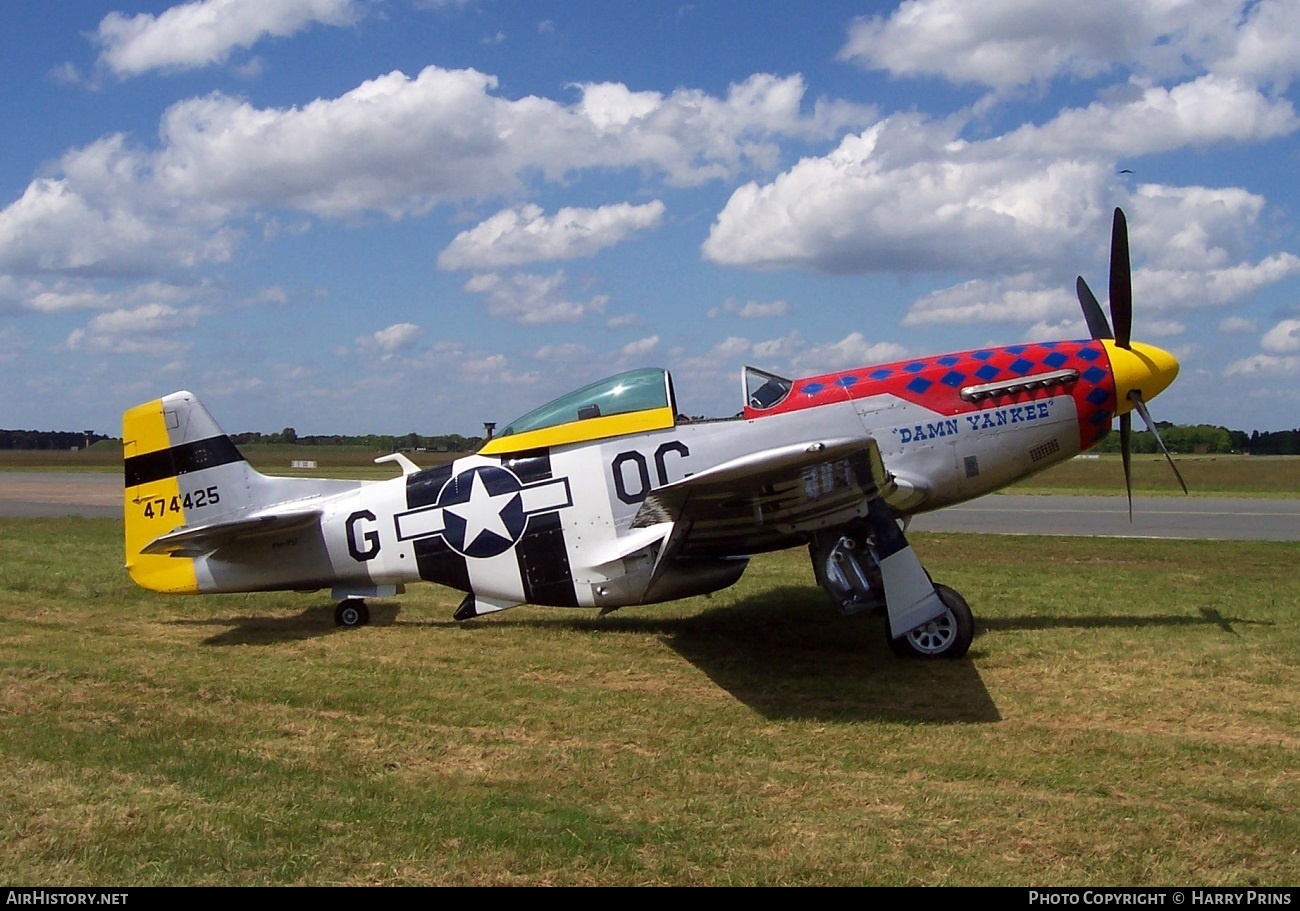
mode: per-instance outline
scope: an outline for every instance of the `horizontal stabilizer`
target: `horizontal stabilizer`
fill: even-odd
[[[151,541],[140,550],[142,554],[195,557],[210,553],[221,547],[239,541],[296,531],[317,524],[322,514],[320,508],[259,515],[193,526],[181,526]]]

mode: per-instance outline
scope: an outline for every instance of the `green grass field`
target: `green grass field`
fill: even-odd
[[[1192,496],[1300,497],[1300,456],[1185,455],[1174,458]],[[1075,458],[1019,483],[1007,491],[1018,493],[1082,494],[1124,494],[1124,479],[1122,461],[1118,455],[1101,455],[1094,458]],[[1145,495],[1184,495],[1164,456],[1134,455],[1132,459],[1133,489]]]
[[[371,627],[339,631],[326,593],[170,598],[135,589],[122,569],[120,522],[84,519],[0,521],[0,879],[15,885],[363,884],[742,885],[1293,885],[1300,880],[1300,628],[1291,543],[1134,541],[913,534],[914,544],[936,578],[963,590],[977,614],[977,636],[967,661],[899,661],[887,651],[881,617],[841,619],[827,606],[800,551],[760,557],[737,587],[710,597],[596,617],[592,611],[523,608],[462,625],[450,619],[459,594],[420,585],[400,600],[374,602]]]

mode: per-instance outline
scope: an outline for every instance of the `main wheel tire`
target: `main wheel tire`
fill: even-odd
[[[936,584],[935,589],[941,600],[948,609],[945,613],[896,639],[891,636],[887,625],[886,630],[890,646],[896,655],[904,657],[959,659],[965,656],[973,640],[974,630],[973,614],[968,604],[960,594],[946,585]]]
[[[346,628],[352,628],[367,625],[371,619],[368,607],[362,599],[347,599],[338,604],[335,611],[335,621],[338,626]]]

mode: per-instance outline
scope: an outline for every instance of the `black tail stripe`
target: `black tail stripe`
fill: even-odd
[[[125,460],[125,486],[129,488],[217,466],[244,461],[243,457],[228,436],[222,435],[141,455],[129,457]]]

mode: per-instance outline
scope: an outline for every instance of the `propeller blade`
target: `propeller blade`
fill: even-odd
[[[1110,277],[1110,306],[1116,344],[1121,348],[1130,349],[1132,317],[1132,299],[1131,270],[1126,219],[1121,209],[1116,208],[1113,222]]]
[[[1120,416],[1120,429],[1121,451],[1128,501],[1130,523],[1132,521],[1132,496],[1131,473],[1131,412],[1126,412]]]
[[[1182,488],[1185,495],[1190,493],[1169,451],[1163,441],[1139,391],[1135,389],[1130,392],[1128,397],[1143,419],[1148,429],[1152,432]]]
[[[1095,340],[1100,339],[1111,339],[1115,338],[1108,321],[1098,301],[1083,277],[1079,276],[1076,283],[1076,290],[1091,337]]]

